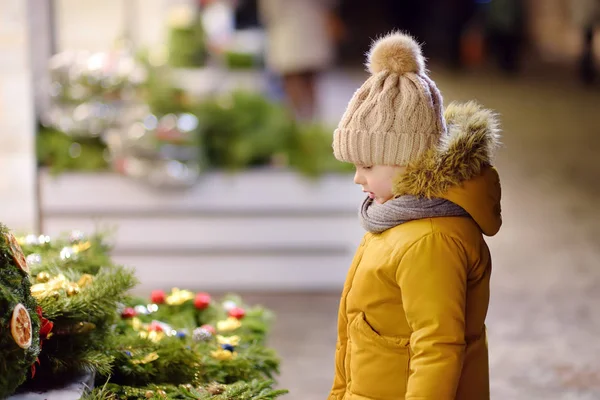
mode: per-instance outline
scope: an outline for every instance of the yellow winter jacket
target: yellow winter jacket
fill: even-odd
[[[452,104],[445,111],[449,135],[439,149],[431,150],[395,181],[394,193],[445,198],[463,207],[471,217],[449,217],[422,219],[405,223],[378,234],[366,233],[357,251],[347,277],[340,303],[335,378],[328,400],[489,400],[488,352],[484,322],[488,308],[491,257],[482,235],[495,235],[501,226],[499,177],[491,162],[491,154],[498,137],[494,115],[473,103],[460,105]]]

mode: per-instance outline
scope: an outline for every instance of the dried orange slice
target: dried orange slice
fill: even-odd
[[[11,335],[19,347],[26,349],[30,347],[32,343],[32,325],[30,316],[27,310],[23,305],[19,303],[15,307],[12,314],[11,323],[10,321]]]
[[[10,248],[12,255],[13,259],[19,268],[28,273],[30,272],[27,262],[20,245],[15,237],[10,231],[5,234],[6,241]]]

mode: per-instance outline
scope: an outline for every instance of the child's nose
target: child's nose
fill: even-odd
[[[354,176],[354,183],[358,185],[360,185],[364,184],[364,180],[363,176],[358,172],[360,171],[356,171],[355,175]]]

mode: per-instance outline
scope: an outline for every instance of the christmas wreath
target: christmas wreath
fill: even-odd
[[[37,311],[37,305],[30,292],[29,268],[20,246],[15,237],[4,225],[0,224],[0,355],[0,398],[5,398],[24,382],[27,376],[34,373],[34,365],[40,351],[40,321]]]
[[[274,389],[273,377],[278,373],[280,360],[275,351],[265,346],[273,315],[263,307],[246,305],[239,296],[229,295],[218,300],[205,293],[173,288],[169,291],[154,290],[149,298],[127,296],[126,292],[136,283],[133,271],[112,263],[104,234],[88,236],[78,230],[52,240],[49,236],[26,235],[13,242],[22,244],[33,284],[29,289],[44,311],[46,327],[41,329],[40,336],[45,339],[36,376],[20,389],[37,389],[68,380],[85,371],[95,373],[96,389],[84,396],[88,400],[167,398],[172,399],[273,399],[285,394],[285,390]],[[47,335],[47,324],[53,324],[51,337]]]

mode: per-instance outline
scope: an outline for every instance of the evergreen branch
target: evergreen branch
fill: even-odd
[[[114,357],[113,356],[96,351],[87,351],[87,352],[76,354],[69,356],[66,354],[59,358],[51,358],[51,370],[54,375],[58,375],[78,371],[90,371],[104,376],[109,375],[112,369],[112,365],[114,361]]]
[[[44,342],[44,347],[40,359],[41,363],[38,376],[56,376],[67,373],[71,373],[81,371],[95,371],[101,374],[106,374],[110,373],[114,360],[114,356],[108,352],[107,339],[111,334],[107,327],[100,326],[100,327],[84,334],[56,334],[51,336],[48,340]]]
[[[81,398],[83,400],[117,400],[118,398],[115,393],[110,391],[109,386],[109,381],[107,380],[102,387],[98,387],[84,394]]]
[[[85,239],[84,242],[89,242],[89,248],[72,255],[68,258],[61,257],[61,251],[65,248],[70,248],[75,244],[64,234],[47,242],[40,243],[35,241],[29,244],[25,243],[22,247],[25,255],[35,254],[39,255],[41,259],[41,263],[31,265],[31,274],[35,276],[42,272],[48,272],[57,268],[62,269],[68,269],[82,273],[86,273],[96,275],[102,267],[106,266],[113,265],[110,255],[111,246],[108,243],[108,237],[114,233],[114,228],[96,232]]]
[[[188,383],[194,381],[199,367],[197,353],[183,341],[177,338],[166,338],[157,343],[147,339],[139,337],[136,332],[117,336],[112,338],[112,349],[110,353],[115,359],[111,382],[125,385],[138,386],[153,383]],[[149,355],[155,356],[148,359]]]
[[[274,350],[266,348],[260,345],[251,345],[246,348],[240,348],[237,353],[237,357],[230,360],[218,360],[211,356],[210,351],[206,350],[199,350],[200,358],[200,363],[203,367],[199,372],[198,380],[201,382],[209,382],[214,381],[222,383],[232,383],[238,381],[249,381],[255,379],[273,378],[273,376],[279,372],[279,360]]]
[[[120,386],[115,384],[107,383],[84,396],[81,400],[114,400],[118,399],[129,400],[154,399],[203,400],[271,400],[288,393],[288,390],[277,390],[272,388],[274,382],[269,380],[263,381],[257,380],[246,382],[241,381],[228,385],[213,383],[198,387],[193,387],[190,385],[151,385],[143,387]]]
[[[118,266],[103,268],[89,285],[81,289],[80,293],[69,297],[61,294],[58,299],[48,296],[39,301],[47,318],[54,321],[67,320],[75,322],[85,322],[100,323],[107,320],[112,320],[115,316],[117,303],[125,297],[126,291],[134,287],[137,282],[132,271]],[[62,271],[65,275],[70,276],[68,271]]]

